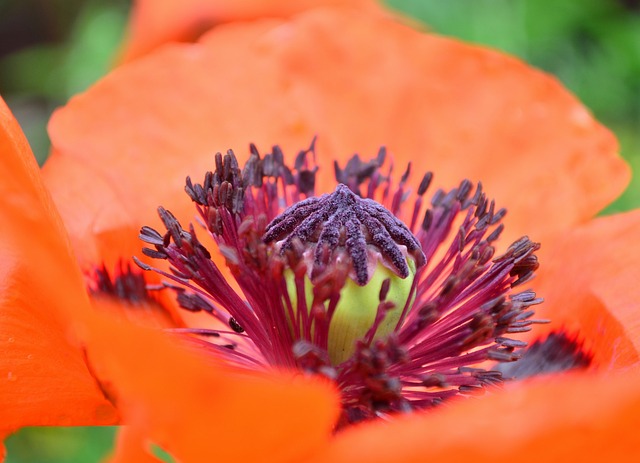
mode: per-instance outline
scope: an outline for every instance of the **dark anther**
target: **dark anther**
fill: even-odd
[[[423,379],[422,386],[429,388],[442,388],[447,387],[447,384],[445,376],[441,374],[432,374],[427,376]]]
[[[421,181],[417,191],[418,195],[422,196],[426,192],[430,185],[433,178],[433,173],[431,172],[426,172]]]
[[[228,323],[232,330],[237,333],[242,333],[245,331],[243,327],[232,317],[230,317]]]
[[[232,150],[228,150],[227,154],[216,153],[215,158],[215,171],[206,173],[204,181],[202,185],[193,183],[190,177],[186,178],[185,191],[194,202],[202,206],[212,207],[217,208],[222,207],[227,209],[233,213],[236,213],[242,210],[244,197],[243,175],[240,170],[237,159]]]
[[[180,247],[182,244],[182,235],[183,231],[179,223],[175,217],[171,212],[167,210],[162,207],[158,207],[158,214],[169,234],[177,246]]]
[[[188,293],[184,291],[179,291],[176,298],[178,303],[180,307],[186,310],[193,312],[206,311],[204,312],[212,313],[214,310],[213,306],[205,299],[200,295],[196,293]]]
[[[343,184],[339,184],[334,193],[310,198],[294,205],[275,218],[267,227],[263,239],[265,243],[281,241],[280,252],[284,253],[292,247],[294,240],[298,240],[303,243],[312,243],[316,245],[314,257],[314,268],[322,268],[328,264],[327,260],[338,247],[344,248],[350,255],[358,284],[364,285],[369,281],[368,264],[368,247],[372,246],[382,254],[402,278],[409,276],[409,268],[404,255],[399,245],[404,245],[409,253],[413,256],[418,267],[424,265],[426,260],[419,243],[407,227],[382,206],[373,200],[359,197]]]
[[[165,259],[168,257],[164,249],[166,238],[155,230],[147,226],[143,226],[140,231],[139,235],[139,239],[144,242],[153,245],[155,249],[147,248],[143,248],[142,252],[149,257],[157,259]],[[144,270],[148,270],[142,263],[136,261],[136,264]]]
[[[497,337],[495,340],[497,344],[498,344],[505,347],[512,348],[516,348],[525,347],[527,346],[527,342],[519,340],[516,340],[504,337]]]
[[[139,238],[144,242],[155,245],[163,245],[163,241],[164,239],[162,235],[158,232],[152,228],[147,226],[143,226],[140,231]]]
[[[133,260],[136,265],[140,268],[145,271],[149,271],[152,270],[152,267],[147,264],[146,264],[141,261],[135,256],[133,256]],[[143,251],[144,253],[144,248]]]
[[[489,244],[497,240],[501,234],[504,229],[504,224],[499,224],[497,228],[494,230],[487,236],[486,240]]]
[[[95,269],[93,275],[94,285],[91,289],[91,292],[96,295],[107,295],[136,304],[151,299],[143,273],[135,272],[130,265],[121,263],[112,276],[104,265]]]
[[[407,167],[401,178],[400,183],[402,184],[406,183],[410,175],[411,171],[411,163],[410,161],[407,165]]]
[[[467,199],[473,187],[473,183],[465,179],[461,183],[457,191],[457,200],[464,204]],[[479,190],[481,187],[481,185],[478,185]]]
[[[565,332],[551,332],[546,339],[535,341],[529,348],[520,351],[520,360],[512,364],[502,364],[495,366],[505,376],[520,379],[543,374],[556,373],[572,369],[587,368],[591,363],[593,355],[586,351],[581,341]],[[523,347],[516,341],[512,341],[508,344],[501,338],[502,344],[517,347]]]
[[[337,371],[331,365],[327,352],[311,343],[303,340],[297,340],[292,347],[293,354],[299,367],[306,372],[322,375],[331,379],[336,379],[337,375]]]
[[[262,187],[263,183],[262,165],[259,153],[256,146],[252,143],[250,146],[250,156],[245,165],[242,172],[243,180],[243,185],[245,188],[249,186]]]
[[[244,209],[245,196],[249,188],[261,188],[266,181],[281,182],[286,186],[295,185],[298,191],[307,197],[313,194],[317,169],[315,162],[315,137],[307,150],[300,150],[295,160],[295,164],[292,170],[286,163],[282,149],[277,145],[272,147],[272,152],[265,154],[263,158],[254,144],[250,145],[250,156],[241,172],[237,159],[231,149],[224,156],[220,153],[215,154],[215,172],[207,172],[202,185],[193,183],[191,179],[187,176],[185,190],[191,199],[198,204],[210,209],[225,208],[234,214],[242,213]],[[217,213],[208,219],[208,227],[217,234],[222,234],[221,224]],[[309,154],[311,154],[313,161],[309,161]]]
[[[352,191],[361,197],[360,185],[368,179],[372,179],[384,162],[387,153],[385,147],[381,147],[376,158],[367,162],[363,162],[357,154],[350,158],[343,170],[335,160],[334,164],[335,176],[337,182],[348,186]]]
[[[296,178],[296,183],[299,190],[302,193],[307,197],[313,195],[315,190],[316,176],[318,168],[315,164],[315,146],[317,137],[314,137],[309,147],[305,150],[301,150],[296,157],[294,164],[295,170],[297,171]],[[309,165],[308,155],[311,154],[313,158],[313,167]]]

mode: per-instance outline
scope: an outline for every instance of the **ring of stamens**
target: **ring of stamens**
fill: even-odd
[[[154,270],[181,287],[181,299],[188,310],[203,310],[227,325],[222,329],[208,331],[214,352],[246,368],[274,366],[295,368],[331,378],[341,390],[343,413],[339,426],[391,413],[431,407],[454,395],[475,393],[503,381],[500,371],[483,368],[487,361],[516,362],[523,344],[508,335],[530,330],[532,324],[545,322],[533,319],[533,306],[542,302],[530,289],[513,294],[513,289],[529,281],[539,265],[535,253],[540,246],[524,236],[496,258],[493,244],[501,234],[504,209],[496,209],[481,188],[466,180],[448,192],[438,190],[427,207],[422,201],[432,176],[426,173],[417,189],[412,211],[406,212],[408,168],[397,185],[381,172],[384,150],[373,161],[363,162],[355,155],[343,169],[336,165],[336,175],[341,184],[333,194],[313,198],[316,168],[305,156],[315,149],[314,142],[308,150],[299,152],[293,168],[286,167],[280,148],[262,157],[252,145],[250,160],[241,172],[234,154],[216,155],[216,172],[207,174],[202,185],[187,182],[187,192],[196,204],[201,219],[222,252],[241,291],[234,290],[197,237],[193,225],[185,230],[167,210],[158,210],[167,231],[163,234],[144,226],[140,238],[151,246],[142,252],[149,257],[169,260],[170,272],[137,261],[144,270]],[[329,361],[326,341],[332,313],[344,282],[338,265],[333,272],[320,273],[312,297],[305,298],[306,270],[298,243],[315,246],[312,264],[321,269],[331,251],[346,252],[356,263],[357,253],[374,247],[398,274],[404,271],[396,250],[379,244],[387,235],[407,249],[416,262],[427,259],[411,286],[415,294],[405,306],[392,334],[380,340],[369,334],[356,342],[354,354],[336,366]],[[308,309],[293,310],[292,298],[285,282],[285,269],[292,270],[297,300]],[[381,319],[390,305],[384,290],[375,301]],[[408,239],[395,216],[408,214],[412,239]],[[360,270],[357,280],[366,282],[370,275]],[[347,244],[350,237],[357,236],[355,244]],[[203,335],[203,330],[192,330],[193,335]],[[385,207],[371,201],[375,196]]]

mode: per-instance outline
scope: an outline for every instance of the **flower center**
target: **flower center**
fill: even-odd
[[[343,184],[338,184],[334,193],[310,198],[293,205],[277,217],[268,225],[263,239],[267,243],[277,241],[281,254],[291,249],[296,239],[304,246],[310,246],[313,253],[312,278],[328,268],[331,260],[338,260],[347,255],[354,274],[351,278],[361,286],[366,286],[374,272],[370,269],[382,258],[384,263],[401,279],[409,276],[410,270],[406,255],[410,252],[419,267],[425,264],[425,257],[418,242],[407,227],[380,204],[370,199],[360,198]]]
[[[343,184],[338,184],[334,193],[306,199],[290,207],[270,222],[263,237],[265,243],[275,242],[281,256],[292,250],[295,244],[310,270],[305,281],[305,300],[312,299],[312,286],[321,282],[323,274],[336,271],[336,266],[344,265],[348,271],[348,276],[340,292],[340,299],[335,308],[330,314],[331,320],[328,336],[328,354],[333,365],[340,364],[352,355],[357,341],[364,338],[373,327],[374,339],[384,338],[394,330],[398,323],[411,294],[416,268],[424,265],[426,260],[419,243],[407,227],[381,205],[373,200],[359,197]],[[299,305],[293,273],[289,270],[285,275],[288,291],[296,313]],[[382,290],[387,304],[381,319],[377,321],[379,309],[379,296]]]
[[[215,156],[215,170],[206,174],[202,184],[194,184],[188,177],[186,190],[227,263],[228,270],[217,266],[191,226],[186,231],[169,211],[158,209],[166,230],[165,234],[144,226],[139,237],[151,246],[142,250],[147,257],[169,260],[169,272],[137,261],[144,270],[154,270],[174,282],[180,304],[187,310],[207,312],[222,326],[214,330],[192,329],[190,334],[204,337],[208,347],[230,362],[250,368],[281,366],[330,377],[342,392],[343,413],[340,425],[393,413],[436,405],[449,397],[481,391],[503,381],[500,371],[485,368],[489,361],[512,362],[518,359],[517,349],[526,343],[508,337],[542,321],[533,319],[531,307],[541,302],[531,290],[514,293],[512,289],[529,281],[538,266],[535,252],[540,246],[524,236],[496,258],[493,243],[498,240],[503,227],[500,221],[506,212],[487,199],[481,188],[466,180],[448,192],[438,190],[427,207],[423,199],[433,175],[426,173],[413,194],[408,186],[409,167],[397,183],[382,171],[387,152],[382,148],[375,159],[364,162],[356,155],[342,168],[336,164],[337,187],[332,194],[314,195],[316,172],[314,144],[299,153],[291,167],[286,164],[280,147],[262,157],[252,144],[250,157],[242,170],[232,152]],[[239,293],[229,284],[229,272],[237,282]],[[409,217],[407,227],[398,217]]]

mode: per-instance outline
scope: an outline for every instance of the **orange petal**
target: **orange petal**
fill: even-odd
[[[176,311],[174,295],[164,292],[168,294],[160,294],[158,298],[150,296],[145,300],[137,300],[133,301],[119,298],[113,295],[93,294],[91,299],[93,308],[100,310],[104,310],[114,318],[119,318],[143,326],[160,329],[185,327],[181,319]]]
[[[87,304],[86,297],[75,260],[69,250],[66,236],[49,198],[42,186],[37,165],[22,132],[4,102],[0,100],[0,227],[2,238],[0,245],[0,292],[0,339],[3,345],[0,360],[0,428],[5,431],[28,425],[88,425],[113,423],[116,418],[114,410],[104,397],[96,381],[87,369],[83,352],[72,341],[71,334],[60,315],[69,306]]]
[[[109,269],[116,268],[123,259],[129,260],[132,255],[138,254],[141,246],[137,236],[139,229],[134,219],[123,205],[131,198],[121,198],[113,184],[103,178],[88,166],[70,157],[61,157],[54,153],[50,156],[57,162],[48,162],[43,169],[49,190],[55,192],[54,199],[58,210],[64,219],[68,232],[73,238],[72,245],[84,271],[91,271],[96,265],[103,264]]]
[[[351,429],[339,434],[327,451],[310,462],[328,462],[407,463],[431,461],[469,461],[478,462],[515,461],[522,463],[581,461],[595,461],[636,462],[640,456],[636,431],[640,423],[640,376],[637,371],[617,376],[572,375],[543,378],[528,382],[511,384],[503,393],[458,402],[429,413],[415,414],[392,423],[376,422]]]
[[[575,332],[586,341],[586,347],[594,352],[596,364],[601,367],[622,367],[638,362],[640,349],[640,270],[637,265],[640,260],[640,245],[637,240],[640,227],[640,210],[633,212],[598,218],[586,225],[573,229],[560,239],[543,247],[540,258],[544,270],[534,284],[539,295],[545,298],[545,303],[537,311],[539,316],[553,320],[550,329],[566,328],[570,332]]]
[[[115,322],[96,313],[89,325],[90,354],[98,366],[99,375],[109,379],[117,395],[124,422],[132,427],[133,438],[147,445],[151,441],[171,453],[177,460],[190,462],[219,460],[224,461],[298,461],[326,443],[338,411],[338,398],[330,384],[317,378],[296,377],[289,373],[262,373],[233,370],[222,365],[209,355],[181,345],[179,339],[154,331]]]
[[[612,134],[593,119],[587,110],[554,79],[498,52],[419,32],[382,16],[335,8],[305,12],[288,21],[268,20],[224,25],[213,30],[200,44],[172,46],[117,70],[55,114],[49,128],[55,152],[44,170],[56,198],[72,198],[76,181],[54,167],[56,163],[78,163],[93,178],[113,189],[106,195],[83,179],[85,195],[95,199],[93,218],[104,204],[134,219],[134,229],[143,224],[158,225],[154,209],[162,203],[184,222],[193,220],[194,209],[182,191],[186,174],[200,180],[205,170],[213,167],[212,154],[232,147],[241,158],[246,158],[249,143],[254,141],[263,152],[278,142],[291,157],[318,135],[318,155],[322,170],[321,188],[328,188],[332,159],[344,159],[355,151],[373,157],[380,145],[387,145],[399,166],[412,159],[415,171],[435,170],[435,187],[451,188],[464,178],[482,181],[490,195],[508,209],[506,239],[528,234],[537,241],[588,219],[619,194],[630,177],[627,167],[617,155],[617,144]],[[64,214],[65,222],[77,220],[72,213]],[[63,175],[64,180],[53,181],[50,176]]]
[[[128,36],[123,47],[121,61],[126,62],[141,56],[168,42],[184,42],[195,41],[202,33],[215,26],[225,22],[253,20],[262,17],[287,17],[301,11],[323,5],[340,4],[350,4],[368,11],[378,10],[377,3],[372,0],[300,0],[293,2],[286,0],[233,0],[229,1],[193,0],[135,0],[128,27]]]

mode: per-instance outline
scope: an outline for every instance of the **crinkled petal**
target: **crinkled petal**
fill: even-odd
[[[94,216],[113,195],[122,213],[140,224],[158,225],[154,209],[161,203],[183,221],[193,220],[193,208],[181,193],[186,174],[198,179],[213,165],[213,153],[233,148],[240,159],[246,158],[250,141],[264,152],[277,142],[292,157],[316,135],[321,170],[320,187],[328,189],[333,159],[343,160],[357,150],[362,156],[374,156],[380,145],[386,145],[399,166],[412,160],[415,172],[435,171],[435,185],[450,188],[464,178],[482,181],[490,195],[508,209],[506,239],[528,234],[538,241],[590,218],[621,192],[629,178],[628,168],[618,156],[615,137],[553,78],[503,54],[416,30],[379,15],[369,15],[353,9],[327,8],[303,13],[288,21],[268,20],[223,25],[214,29],[199,44],[171,46],[113,72],[86,93],[77,97],[52,117],[50,132],[55,152],[46,165],[45,176],[62,174],[52,166],[70,158],[114,190],[105,198],[88,184],[86,193],[94,198]],[[75,189],[73,179],[55,184],[54,198],[71,196],[62,190]]]
[[[309,462],[418,463],[428,461],[471,461],[475,462],[516,461],[520,463],[591,461],[636,462],[640,457],[640,449],[637,444],[637,430],[640,423],[640,377],[637,370],[627,374],[596,377],[589,374],[560,377],[540,378],[531,382],[511,384],[505,391],[475,400],[461,401],[429,413],[417,413],[390,423],[379,421],[352,428],[338,435],[328,450]]]
[[[540,258],[544,270],[535,282],[536,291],[545,298],[545,303],[538,308],[537,315],[553,320],[548,329],[565,329],[576,334],[585,341],[585,347],[594,353],[596,365],[602,368],[627,366],[638,362],[640,350],[640,282],[640,244],[637,237],[640,226],[640,210],[627,213],[601,217],[585,225],[572,229],[560,239],[543,248]]]
[[[126,197],[120,197],[112,177],[106,179],[85,163],[71,157],[60,157],[54,153],[50,154],[57,161],[47,163],[43,171],[49,191],[54,191],[56,205],[65,222],[68,232],[73,238],[74,249],[84,271],[92,270],[92,266],[103,264],[110,270],[116,267],[123,259],[128,261],[131,257],[139,252],[140,243],[137,237],[139,227],[135,226],[136,220],[123,205],[131,199]]]
[[[64,230],[39,177],[39,169],[23,134],[4,102],[0,99],[0,227],[2,238],[0,242],[0,337],[2,352],[0,359],[0,430],[5,431],[28,425],[89,425],[113,423],[116,419],[116,413],[101,391],[97,382],[88,369],[82,349],[77,345],[61,315],[68,306],[88,304],[75,260],[70,251]]]
[[[301,11],[323,5],[340,4],[350,4],[366,11],[374,11],[379,9],[377,2],[370,0],[255,0],[136,0],[133,5],[128,28],[127,38],[123,46],[121,60],[125,62],[139,57],[168,42],[185,42],[194,41],[207,30],[220,24],[233,21],[244,21],[267,17],[286,17]]]
[[[224,461],[284,462],[302,460],[327,443],[338,409],[338,398],[332,386],[326,381],[285,372],[233,371],[208,354],[163,333],[116,322],[96,312],[89,322],[88,344],[100,378],[108,378],[107,388],[114,391],[125,423],[132,427],[131,431],[147,449],[152,442],[168,452],[179,461],[191,462],[219,460]],[[101,299],[99,303],[108,304],[110,299]]]

